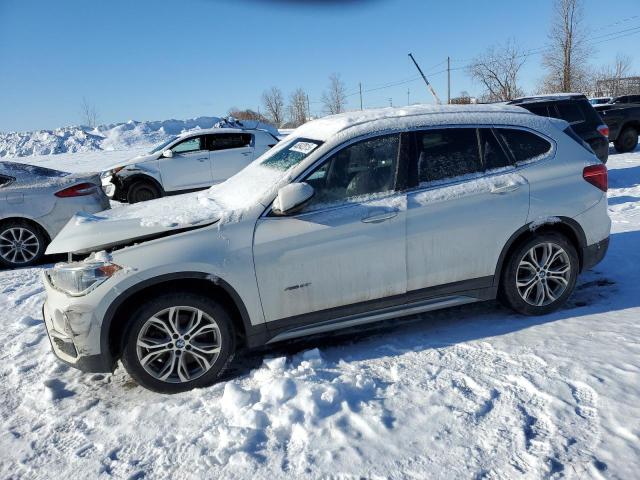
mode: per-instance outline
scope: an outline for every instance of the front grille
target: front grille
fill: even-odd
[[[53,341],[55,342],[57,348],[64,353],[75,358],[77,357],[77,351],[74,345],[71,341],[65,341],[62,339],[57,337],[53,337]]]

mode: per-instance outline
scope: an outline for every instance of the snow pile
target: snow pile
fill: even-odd
[[[41,130],[33,132],[19,132],[0,133],[0,157],[19,157],[31,155],[48,155],[69,152],[84,152],[101,149],[102,136],[82,127],[66,127],[53,130]]]
[[[0,157],[18,157],[34,155],[47,155],[64,153],[85,152],[100,150],[109,151],[136,148],[148,148],[171,137],[190,130],[223,127],[265,128],[277,136],[279,132],[272,126],[252,121],[246,121],[241,123],[227,122],[218,117],[199,117],[194,119],[182,120],[148,121],[143,122],[131,120],[127,122],[99,126],[93,129],[85,126],[73,126],[50,130],[43,130],[28,132],[0,134]]]

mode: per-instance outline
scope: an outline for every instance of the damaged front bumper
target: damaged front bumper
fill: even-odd
[[[43,317],[52,350],[58,359],[69,365],[86,372],[111,372],[115,368],[109,354],[105,355],[100,348],[101,343],[100,321],[96,317],[94,308],[90,304],[76,303],[69,303],[69,297],[51,287],[45,279],[45,287],[47,291],[47,298],[42,309]]]

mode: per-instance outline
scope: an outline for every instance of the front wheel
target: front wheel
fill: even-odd
[[[140,180],[141,181],[136,181],[129,187],[127,195],[127,200],[130,204],[147,201],[161,197],[161,193],[157,186],[148,181]]]
[[[234,331],[231,319],[223,307],[212,299],[199,295],[186,292],[160,296],[140,307],[133,315],[131,325],[124,337],[124,344],[122,352],[122,363],[130,375],[143,387],[161,393],[176,393],[213,384],[231,360],[235,349]]]
[[[634,150],[638,144],[638,132],[635,128],[631,127],[625,127],[622,131],[614,143],[615,149],[620,153],[625,153],[630,152]]]
[[[564,237],[557,234],[550,233],[540,235],[518,246],[510,257],[503,271],[500,288],[500,299],[509,307],[519,313],[527,315],[543,315],[557,310],[564,303],[574,290],[579,268],[579,260],[575,247]]]

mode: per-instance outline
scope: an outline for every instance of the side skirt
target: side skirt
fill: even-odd
[[[266,328],[268,332],[267,344],[313,334],[321,333],[354,326],[466,304],[481,301],[495,299],[497,294],[497,287],[493,286],[493,276],[487,276],[408,292],[404,294],[310,313],[266,322]]]
[[[371,323],[398,317],[407,316],[450,307],[463,305],[477,302],[483,300],[473,297],[460,295],[435,299],[394,307],[385,308],[365,314],[358,314],[326,321],[308,326],[291,329],[283,332],[270,339],[267,343],[273,343],[294,338],[352,327],[363,324]]]

